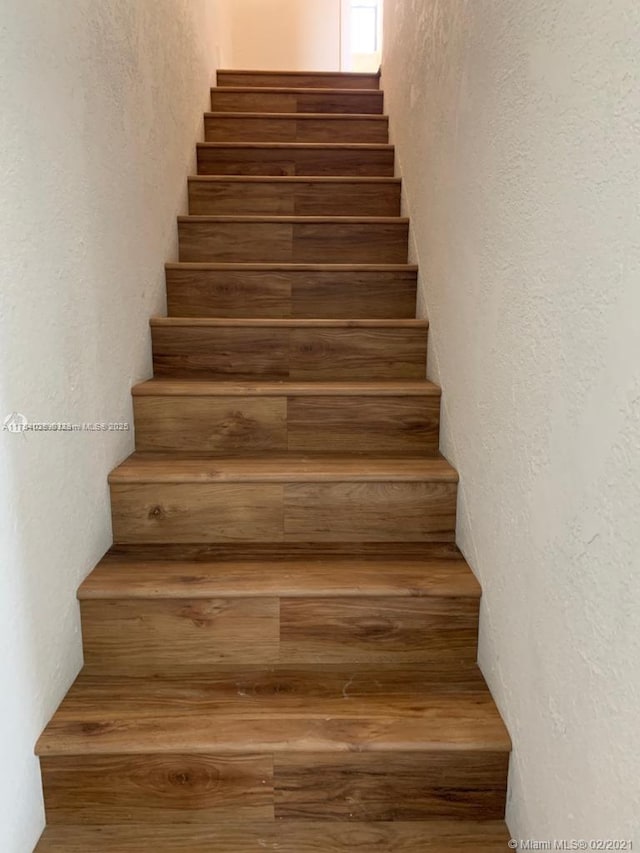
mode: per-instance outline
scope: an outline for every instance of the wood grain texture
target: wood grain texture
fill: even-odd
[[[243,177],[231,176],[223,177],[202,176],[189,178],[189,214],[194,215],[263,215],[342,216],[400,216],[400,181],[396,179],[380,178],[346,178],[340,179],[283,177]]]
[[[440,398],[441,392],[440,387],[426,380],[370,381],[318,381],[314,382],[296,381],[260,381],[256,382],[232,381],[211,381],[192,379],[150,379],[133,386],[131,394],[135,397],[155,397],[159,396],[178,397],[231,397],[235,398],[252,397],[354,397],[415,397]]]
[[[276,176],[307,176],[346,177],[364,176],[393,177],[395,157],[393,146],[382,144],[343,144],[284,143],[204,142],[197,145],[197,170],[199,175]]]
[[[293,284],[292,279],[300,280],[304,274],[290,275],[279,269],[242,269],[240,265],[171,264],[166,266],[167,308],[169,316],[180,317],[210,316],[225,317],[244,317],[250,304],[252,316],[258,318],[292,317],[291,296]]]
[[[195,459],[152,454],[132,456],[110,474],[114,539],[120,543],[173,543],[242,541],[265,542],[290,541],[449,541],[454,538],[457,474],[446,461],[435,457],[373,457],[281,456]]]
[[[267,715],[257,708],[253,712],[213,713],[186,708],[184,715],[173,715],[168,719],[149,713],[140,716],[91,722],[54,717],[46,736],[38,743],[39,754],[52,756],[77,755],[118,755],[120,747],[132,755],[188,753],[193,754],[238,755],[253,754],[308,755],[313,752],[330,756],[342,753],[372,753],[388,755],[409,750],[427,754],[490,754],[496,749],[508,759],[509,741],[492,705],[488,704],[484,713],[477,710],[482,701],[473,696],[466,699],[476,708],[471,715],[459,696],[449,693],[438,697],[437,707],[431,707],[428,715],[403,715],[392,706],[386,714],[374,708],[372,713],[331,714],[330,705],[325,716],[300,712],[276,712]],[[445,715],[451,739],[442,740]],[[87,730],[100,733],[87,738]]]
[[[508,754],[500,752],[490,753],[465,750],[424,755],[409,752],[389,754],[380,762],[380,756],[365,753],[342,755],[277,755],[274,760],[275,818],[311,820],[326,819],[365,821],[370,820],[422,820],[426,819],[497,820],[504,818]]]
[[[258,318],[359,318],[415,318],[417,272],[408,265],[389,268],[382,265],[376,269],[333,266],[317,269],[296,265],[236,265],[168,264],[166,270],[168,309],[169,316],[182,317],[209,316],[241,318],[247,315],[247,306],[251,305],[251,316]]]
[[[223,454],[267,451],[284,451],[288,450],[287,397],[245,397],[193,396],[189,397],[157,396],[135,396],[134,401],[134,414],[136,449],[142,451],[180,451]]]
[[[438,396],[340,396],[314,395],[311,382],[304,392],[280,388],[282,396],[221,396],[217,394],[188,396],[162,395],[162,381],[157,381],[158,396],[134,395],[134,412],[136,447],[138,451],[191,452],[219,454],[259,453],[263,451],[321,452],[330,446],[337,452],[436,453],[438,448],[440,400]]]
[[[54,826],[47,829],[36,849],[36,853],[147,853],[152,850],[161,853],[257,853],[264,850],[276,850],[280,853],[407,853],[504,853],[510,835],[503,821],[457,821],[366,822],[277,820],[267,821],[228,822],[214,827],[198,827],[198,834],[185,833],[184,828],[169,824],[114,826]]]
[[[290,220],[270,221],[266,219],[262,221],[222,219],[214,220],[207,218],[186,218],[180,217],[178,223],[179,259],[183,261],[250,261],[263,260],[282,261],[293,260],[294,226]]]
[[[417,379],[424,376],[424,365],[426,357],[426,335],[423,329],[355,329],[348,335],[339,329],[318,329],[311,335],[307,329],[298,329],[290,333],[290,378],[313,381],[331,378],[336,380],[377,379]]]
[[[503,808],[510,741],[476,665],[463,659],[456,664],[440,661],[417,666],[400,664],[312,665],[298,670],[287,666],[212,668],[211,673],[169,678],[123,678],[83,673],[77,680],[36,747],[42,761],[46,803],[50,822],[88,823],[153,822],[162,807],[166,821],[209,823],[228,818],[237,804],[236,818],[269,817],[280,817],[351,820],[355,802],[362,818],[387,820],[445,817],[489,819]]]
[[[471,598],[450,599],[435,597],[413,598],[399,598],[369,597],[364,589],[360,598],[282,598],[280,602],[280,661],[288,663],[339,662],[417,662],[437,659],[450,662],[453,667],[462,661],[475,662],[477,654],[478,618],[478,600]]]
[[[345,542],[356,541],[453,541],[455,528],[456,483],[380,482],[347,482],[317,483],[165,483],[111,484],[111,493],[114,542],[135,544],[243,541],[264,542],[291,541]]]
[[[321,595],[317,589],[309,597],[304,591],[310,578],[322,586],[340,586],[312,568],[292,579],[291,572],[273,571],[266,585],[272,588],[272,597],[251,595],[247,580],[255,577],[255,587],[265,589],[265,580],[254,570],[252,575],[238,567],[220,584],[224,591],[204,598],[203,588],[216,586],[209,573],[194,576],[200,580],[200,595],[193,596],[193,574],[179,575],[173,569],[170,584],[165,584],[157,569],[137,570],[156,581],[155,594],[130,596],[128,586],[121,579],[118,592],[81,600],[85,664],[86,673],[118,675],[147,676],[186,672],[204,673],[217,663],[320,663],[449,661],[453,668],[464,661],[476,662],[479,597],[432,594],[424,583],[421,595],[407,593],[406,584],[390,596],[376,594],[372,565],[357,574],[361,584],[358,591],[346,597],[335,589]],[[232,578],[245,581],[238,596]],[[392,588],[393,574],[387,570],[384,580]],[[350,563],[341,564],[344,572],[350,572]],[[169,592],[172,588],[179,591],[172,599]],[[263,576],[268,567],[260,566]],[[419,579],[414,589],[421,589]],[[287,595],[293,585],[294,595]]]
[[[293,380],[316,381],[387,380],[422,379],[425,373],[427,329],[420,326],[307,326],[254,326],[204,325],[185,319],[180,326],[175,319],[172,323],[151,323],[154,371],[157,377],[170,377],[248,380]]]
[[[304,452],[321,452],[329,446],[337,452],[436,453],[439,445],[440,402],[437,397],[399,397],[391,398],[354,396],[349,398],[298,396],[287,399],[287,433],[289,450]]]
[[[80,586],[78,596],[81,601],[112,599],[189,599],[234,597],[279,596],[290,598],[363,597],[409,598],[434,597],[480,599],[480,587],[467,563],[463,559],[323,556],[311,551],[305,560],[302,556],[276,559],[268,551],[262,559],[235,561],[229,558],[209,561],[135,559],[107,554]]]
[[[272,542],[283,540],[283,488],[282,484],[231,484],[227,483],[205,484],[175,483],[162,485],[152,484],[112,484],[111,489],[112,520],[114,541],[124,543],[172,543],[241,541]]]
[[[242,262],[263,261],[305,263],[320,262],[328,257],[347,263],[406,263],[408,251],[408,220],[397,217],[390,218],[378,217],[359,218],[341,217],[256,217],[191,216],[178,218],[179,260],[190,262]]]
[[[52,825],[62,823],[91,824],[117,824],[133,822],[179,821],[183,823],[210,823],[224,819],[257,819],[273,817],[272,760],[270,756],[220,756],[201,754],[164,753],[140,755],[72,755],[41,758],[41,765],[47,822]]]
[[[223,69],[217,71],[217,87],[226,86],[306,87],[311,88],[358,89],[379,89],[380,75],[376,73],[358,72],[343,72],[321,71],[314,72],[300,71],[275,71],[231,70]]]
[[[119,736],[121,749],[130,752],[136,746],[125,730],[91,727],[74,729],[73,742],[59,741],[65,723],[96,723],[108,716],[123,720],[166,717],[165,727],[171,726],[170,717],[185,717],[192,709],[199,717],[222,712],[224,716],[253,718],[257,713],[275,717],[305,715],[318,720],[330,712],[346,719],[361,717],[387,719],[391,717],[445,720],[454,705],[459,706],[454,716],[472,734],[477,727],[483,731],[470,741],[477,749],[487,732],[495,748],[495,736],[501,736],[500,749],[507,743],[484,679],[477,665],[462,661],[455,669],[448,663],[430,661],[418,664],[309,664],[301,667],[277,664],[258,665],[218,664],[205,673],[134,680],[126,677],[80,673],[55,715],[58,734],[48,729],[38,744],[38,754],[67,754],[79,745],[78,737],[83,736],[88,743]],[[426,736],[424,730],[413,748],[423,748]],[[438,740],[430,738],[431,749]]]
[[[86,673],[119,675],[158,675],[169,673],[205,672],[217,663],[270,663],[279,661],[279,637],[280,633],[279,602],[277,598],[227,598],[201,599],[134,599],[84,600],[81,606],[85,668]]]
[[[359,90],[352,89],[348,90],[325,88],[318,89],[287,87],[245,87],[217,87],[211,90],[211,111],[216,112],[267,112],[292,113],[383,114],[383,92],[363,89]]]
[[[407,270],[402,272],[396,271],[353,271],[336,275],[331,272],[317,271],[303,278],[294,275],[291,284],[291,316],[301,318],[321,317],[332,318],[350,317],[385,318],[404,318],[415,317],[417,280],[412,271]]]
[[[225,457],[193,457],[187,454],[134,453],[109,474],[109,483],[122,485],[138,484],[197,484],[280,483],[295,484],[352,482],[357,483],[433,483],[458,484],[458,475],[454,468],[441,456],[423,457],[364,455],[360,456],[332,454],[268,454],[257,456]]]
[[[389,140],[388,117],[379,115],[293,114],[279,113],[205,113],[205,142],[322,142],[330,144],[341,143],[376,143],[387,144]]]
[[[386,756],[396,751],[433,755],[468,749],[478,753],[509,752],[511,745],[506,730],[476,665],[466,660],[459,661],[460,685],[456,682],[451,661],[438,660],[418,665],[357,663],[349,666],[326,663],[303,668],[289,666],[213,666],[205,673],[138,678],[83,673],[79,676],[35,747],[39,756],[152,755],[167,753],[233,755],[328,753],[382,753]]]
[[[290,334],[274,328],[243,328],[189,327],[173,328],[165,326],[152,326],[152,339],[154,374],[161,377],[202,377],[226,379],[288,379],[293,366],[289,358]]]
[[[455,483],[402,483],[386,482],[364,483],[345,482],[341,483],[287,483],[284,492],[284,539],[295,541],[454,541],[457,489]]]
[[[316,262],[324,260],[329,256],[338,262],[353,263],[406,263],[408,256],[408,242],[409,224],[407,219],[374,217],[360,221],[337,217],[332,221],[328,222],[308,217],[293,224],[292,261],[297,262]]]

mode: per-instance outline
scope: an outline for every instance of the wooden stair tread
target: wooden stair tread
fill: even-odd
[[[428,321],[420,319],[374,319],[370,320],[350,319],[318,319],[274,318],[257,319],[251,318],[179,317],[151,317],[150,322],[151,326],[162,327],[198,326],[205,327],[243,327],[266,328],[275,327],[284,329],[289,328],[375,328],[383,329],[387,328],[428,329]]]
[[[167,262],[164,267],[169,270],[183,270],[254,271],[300,271],[359,272],[376,271],[385,272],[418,272],[418,266],[411,264],[387,264],[381,263],[375,264],[295,263],[278,262],[274,263],[240,262]]]
[[[388,115],[365,113],[293,113],[249,111],[228,112],[214,111],[208,111],[203,114],[208,118],[224,119],[243,118],[270,119],[294,121],[303,120],[323,121],[328,120],[346,121],[363,120],[388,121]]]
[[[235,222],[244,224],[251,223],[269,223],[282,224],[286,223],[315,224],[329,224],[333,226],[345,224],[388,224],[409,223],[409,218],[394,216],[312,216],[290,215],[249,215],[237,214],[215,215],[184,215],[178,216],[178,222],[210,222],[214,223]]]
[[[210,183],[276,183],[289,184],[294,183],[341,184],[346,183],[352,185],[364,183],[401,185],[401,178],[378,176],[338,176],[262,175],[190,175],[187,181]],[[359,219],[365,217],[350,217]],[[322,217],[334,219],[336,217]],[[303,217],[306,221],[309,217]],[[398,217],[386,217],[396,219]]]
[[[356,78],[361,78],[380,77],[380,72],[370,71],[363,71],[359,72],[353,71],[300,70],[282,69],[253,69],[245,68],[241,69],[229,68],[218,68],[216,74],[225,75],[245,75],[256,76],[263,75],[290,76],[329,77],[336,76],[347,79]]]
[[[408,560],[340,558],[279,561],[225,561],[197,562],[184,560],[150,561],[123,560],[106,555],[78,590],[78,599],[143,598],[161,599],[170,598],[252,597],[268,596],[291,597],[342,597],[351,596],[374,597],[480,597],[481,591],[477,580],[464,560]]]
[[[250,69],[218,68],[217,74],[247,75],[251,76],[262,75],[290,76],[327,77],[337,76],[347,79],[352,79],[376,77],[380,78],[380,72],[372,72],[364,71],[359,72],[349,71],[325,71],[321,70],[315,71],[284,70],[278,69],[271,70],[259,69]]]
[[[317,668],[272,667],[265,669],[243,667],[181,678],[141,678],[80,675],[36,745],[37,755],[140,754],[170,752],[225,754],[352,752],[429,752],[465,750],[497,752],[510,750],[509,736],[485,684],[476,680],[477,689],[456,691],[453,683],[444,692],[427,668],[423,678],[419,666],[360,669],[360,664],[351,667]]]
[[[133,396],[329,396],[417,396],[440,397],[441,391],[438,386],[428,381],[347,381],[339,382],[317,381],[246,382],[206,381],[195,379],[159,379],[155,378],[133,386],[132,391]]]
[[[271,93],[280,94],[316,94],[332,96],[336,95],[340,96],[349,95],[359,96],[376,94],[377,95],[383,95],[383,90],[362,89],[354,88],[346,89],[326,87],[273,87],[251,86],[226,86],[222,87],[211,87],[212,92],[238,93],[243,92],[248,92],[256,94],[267,94]]]
[[[313,142],[272,142],[268,141],[260,142],[246,142],[242,141],[236,142],[199,142],[196,147],[204,149],[224,149],[229,148],[240,149],[273,149],[278,150],[282,149],[335,151],[340,149],[360,151],[372,150],[377,151],[386,151],[393,150],[394,146],[388,143],[351,143],[341,142],[335,143]]]
[[[330,87],[342,90],[350,90],[354,88],[370,91],[379,91],[381,75],[380,71],[373,72],[313,71],[222,70],[218,70],[216,74],[217,89],[223,89],[236,86],[274,87],[291,86],[309,88],[320,86],[326,88]]]
[[[178,454],[134,453],[108,475],[110,484],[246,482],[389,482],[418,482],[423,481],[457,483],[458,475],[454,468],[442,457],[403,456],[399,457],[356,457],[351,454],[343,456],[299,454],[234,457],[206,457],[196,458]]]
[[[389,853],[504,853],[510,835],[503,821],[390,821],[366,822],[332,821],[310,822],[298,820],[248,821],[238,822],[216,822],[215,826],[199,825],[196,829],[174,824],[155,823],[95,826],[52,826],[47,828],[35,853],[148,853],[152,850],[158,853],[260,853],[265,850],[276,850],[282,853]]]

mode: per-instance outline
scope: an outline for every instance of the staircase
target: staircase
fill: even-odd
[[[151,320],[155,378],[133,388],[137,451],[110,475],[114,544],[80,589],[85,666],[39,741],[48,826],[36,850],[61,853],[171,851],[198,853],[393,851],[399,853],[493,853],[507,849],[504,808],[510,740],[476,664],[480,588],[454,543],[457,473],[438,452],[440,391],[425,378],[427,323],[415,318],[416,268],[407,264],[407,220],[400,216],[400,188],[377,75],[221,71],[205,119],[206,141],[198,146],[198,175],[189,179],[190,216],[178,217],[180,262],[167,265],[168,317]]]

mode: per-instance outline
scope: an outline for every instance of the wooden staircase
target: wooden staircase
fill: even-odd
[[[38,742],[48,824],[37,851],[243,853],[268,849],[288,853],[446,853],[493,853],[506,849],[505,803],[510,740],[476,664],[480,587],[454,544],[457,474],[438,452],[440,391],[425,378],[427,323],[415,318],[416,268],[407,263],[407,220],[400,217],[400,194],[377,75],[222,71],[205,122],[207,141],[198,146],[198,175],[189,179],[190,216],[178,217],[180,262],[167,265],[168,317],[151,320],[155,378],[133,388],[137,451],[110,475],[114,545],[79,589],[86,665]]]

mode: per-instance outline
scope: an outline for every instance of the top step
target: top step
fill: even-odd
[[[225,86],[240,87],[329,88],[338,89],[365,89],[378,90],[380,77],[379,73],[314,72],[241,70],[217,70],[217,85],[221,87]]]

